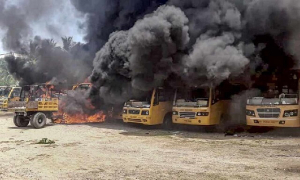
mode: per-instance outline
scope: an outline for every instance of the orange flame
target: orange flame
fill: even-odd
[[[66,124],[76,124],[89,123],[100,122],[104,122],[106,119],[106,113],[105,115],[103,111],[100,111],[93,115],[83,114],[79,113],[74,115],[69,114],[65,112],[63,112],[63,108],[65,107],[65,104],[61,102],[59,105],[59,110],[56,114],[55,112],[54,115],[55,123]],[[88,108],[92,110],[96,108],[88,101],[89,102],[86,108]]]
[[[81,114],[70,115],[66,113],[63,113],[61,117],[56,120],[55,123],[68,124],[76,124],[89,123],[100,122],[104,122],[106,118],[106,115],[102,112],[101,111],[93,115]]]

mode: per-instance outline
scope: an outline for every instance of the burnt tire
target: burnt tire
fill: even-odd
[[[172,130],[174,127],[174,125],[172,121],[172,116],[173,115],[170,114],[166,115],[164,119],[163,123],[162,127],[163,125],[163,129],[168,130]]]
[[[23,116],[15,115],[13,121],[15,125],[15,126],[20,127],[27,127],[29,123],[29,121]]]
[[[30,123],[34,128],[38,129],[43,128],[46,124],[47,118],[45,114],[40,112],[39,112],[35,114],[33,114],[35,115],[31,118]]]

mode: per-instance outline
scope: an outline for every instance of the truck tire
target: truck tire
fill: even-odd
[[[172,115],[171,114],[167,114],[164,118],[163,125],[163,129],[170,130],[172,130],[174,126],[173,122],[172,121]]]
[[[38,129],[43,128],[46,124],[47,118],[45,114],[41,112],[37,112],[39,113],[33,114],[35,115],[31,118],[30,123],[34,128]]]
[[[23,116],[15,115],[13,120],[15,125],[18,127],[27,127],[29,123],[28,119],[27,121],[26,118]]]

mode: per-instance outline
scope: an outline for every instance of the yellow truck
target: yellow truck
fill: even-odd
[[[21,87],[15,87],[5,86],[1,86],[0,89],[0,109],[3,111],[7,111],[8,106],[8,102],[13,101],[19,101],[20,91],[21,93]]]
[[[300,87],[299,78],[299,71],[291,71],[289,75],[283,75],[281,74],[277,77],[273,75],[272,78],[266,78],[265,77],[266,81],[264,81],[265,88],[262,88],[262,92],[260,96],[252,97],[247,100],[246,111],[246,115],[247,125],[253,128],[258,127],[300,127],[299,108],[299,91]]]
[[[172,122],[175,124],[183,124],[190,125],[203,126],[207,128],[212,130],[217,128],[225,130],[229,116],[229,111],[231,95],[232,95],[246,87],[240,85],[236,85],[228,83],[224,83],[219,86],[215,87],[198,87],[177,89],[174,99],[172,111]]]
[[[145,96],[139,99],[133,100],[126,102],[123,108],[123,121],[126,123],[135,123],[147,125],[158,125],[162,124],[164,128],[168,129],[172,127],[172,107],[173,95],[175,94],[164,88],[160,87],[150,92]]]
[[[30,123],[33,127],[38,128],[42,128],[46,125],[47,119],[53,119],[53,113],[58,112],[58,102],[61,95],[62,95],[60,90],[55,88],[52,84],[43,84],[37,85],[23,86],[20,95],[20,101],[12,101],[8,103],[8,110],[15,113],[13,120],[14,124],[18,127],[26,127]]]
[[[79,90],[77,89],[82,90],[87,90],[93,85],[90,83],[81,83],[74,85],[72,88],[72,90]]]

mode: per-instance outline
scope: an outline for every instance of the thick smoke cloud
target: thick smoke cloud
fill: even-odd
[[[85,38],[88,43],[89,49],[91,53],[95,53],[105,44],[109,37],[112,32],[119,30],[127,30],[132,27],[135,22],[146,14],[151,12],[156,9],[159,5],[163,4],[167,1],[165,0],[106,0],[71,0],[72,4],[81,12],[87,15],[88,19],[86,23],[86,30],[87,34]]]
[[[83,90],[76,90],[72,91],[69,91],[66,96],[63,96],[60,101],[59,103],[59,107],[61,111],[70,115],[81,114],[93,114],[96,112],[94,107],[92,107],[89,100],[88,99],[88,92]]]
[[[249,62],[249,59],[246,58],[244,54],[242,44],[234,45],[235,39],[234,35],[227,33],[220,36],[214,37],[202,36],[198,39],[193,48],[190,55],[185,59],[184,64],[187,71],[186,74],[186,78],[189,82],[189,84],[200,84],[208,86],[213,85],[217,85],[228,78],[233,75],[238,75],[242,73],[246,69],[244,69]]]
[[[75,84],[77,82],[83,82],[88,76],[91,71],[91,66],[83,61],[84,56],[89,56],[86,52],[82,50],[82,45],[78,43],[72,44],[72,38],[63,38],[66,50],[56,46],[56,43],[51,40],[47,39],[42,39],[39,37],[35,37],[33,41],[31,42],[29,47],[30,51],[22,57],[7,56],[5,59],[8,65],[8,69],[13,76],[19,81],[21,85],[28,85],[38,83],[44,83],[53,80],[59,81],[71,84]],[[69,44],[65,43],[69,42]]]
[[[291,68],[299,59],[298,43],[296,39],[299,34],[299,12],[300,2],[296,0],[215,0],[146,0],[142,1],[138,0],[70,0],[76,9],[86,16],[87,20],[83,27],[86,32],[85,40],[87,44],[70,43],[67,39],[63,40],[64,48],[59,48],[55,46],[48,46],[49,41],[41,38],[36,38],[30,46],[25,44],[31,32],[31,28],[28,22],[44,17],[36,15],[41,13],[34,10],[38,3],[23,1],[24,9],[20,9],[21,6],[7,5],[7,1],[0,5],[0,25],[7,31],[7,36],[3,39],[4,47],[15,52],[24,52],[31,57],[30,60],[17,60],[13,58],[8,59],[10,71],[24,84],[28,84],[48,81],[54,78],[59,79],[65,79],[69,82],[81,81],[92,72],[90,77],[93,87],[90,92],[90,96],[94,102],[113,104],[121,104],[131,98],[138,98],[155,87],[165,84],[173,86],[200,86],[217,85],[228,78],[246,82],[250,80],[252,74],[265,72],[270,73],[275,71],[279,73],[285,69]],[[52,9],[60,3],[55,3],[43,1],[40,6],[50,7],[45,10],[45,14],[52,13]],[[49,27],[57,35],[57,28]],[[105,100],[100,102],[98,98]],[[25,11],[30,11],[27,15]]]
[[[183,50],[186,45],[189,41],[188,28],[187,26],[188,20],[184,14],[180,9],[170,6],[160,6],[155,12],[136,22],[134,26],[127,31],[122,31],[116,32],[111,35],[109,40],[99,52],[94,60],[94,70],[91,79],[95,87],[100,90],[98,92],[105,102],[112,103],[125,102],[129,97],[147,92],[160,85],[167,79],[171,72],[173,62],[172,58],[178,51]]]
[[[8,69],[13,76],[19,81],[21,85],[27,84],[44,83],[53,79],[71,84],[84,81],[88,77],[92,70],[92,58],[85,45],[80,43],[76,43],[72,41],[72,38],[62,38],[62,42],[63,48],[59,47],[52,39],[47,39],[36,36],[33,39],[33,35],[40,32],[34,32],[33,30],[35,26],[42,27],[45,23],[49,31],[54,36],[61,36],[62,28],[61,24],[59,28],[52,21],[59,13],[64,14],[59,10],[70,10],[66,7],[71,4],[67,1],[62,2],[57,0],[50,1],[46,0],[19,0],[13,1],[3,0],[0,5],[0,23],[1,31],[4,31],[4,36],[2,42],[4,50],[11,52],[22,54],[22,57],[16,57],[10,56],[5,58],[8,65]],[[65,17],[66,21],[68,21],[69,17]],[[64,24],[68,25],[64,20]],[[63,28],[68,30],[68,27]]]
[[[205,0],[201,1],[193,0],[182,1],[178,0],[170,0],[166,3],[170,6],[162,6],[155,12],[137,21],[127,32],[114,32],[106,44],[98,53],[94,61],[94,70],[91,78],[95,86],[92,95],[99,94],[106,102],[117,103],[116,99],[123,101],[165,83],[173,85],[190,86],[217,85],[227,79],[234,79],[246,83],[251,80],[251,76],[258,72],[278,71],[283,68],[289,69],[293,66],[293,59],[289,55],[297,55],[296,50],[297,44],[290,38],[297,35],[299,19],[294,16],[299,14],[296,10],[300,3],[293,0],[282,1],[278,0],[252,0],[248,1],[228,0]],[[158,13],[162,8],[173,9],[174,17],[178,19],[184,19],[178,34],[166,28],[163,16],[169,11],[165,9],[159,16]],[[275,54],[280,55],[279,59],[272,55],[266,55],[274,50]],[[110,66],[110,64],[119,64],[116,66]],[[154,19],[149,21],[149,17]]]
[[[2,0],[0,4],[0,30],[5,32],[2,41],[4,50],[8,51],[12,51],[16,53],[25,53],[29,39],[34,35],[32,31],[33,29],[32,25],[46,21],[48,22],[48,26],[54,27],[50,22],[52,16],[58,12],[60,8],[64,7],[68,3],[63,3],[60,1],[55,0],[51,1],[45,0],[18,0],[12,1],[6,0]]]

